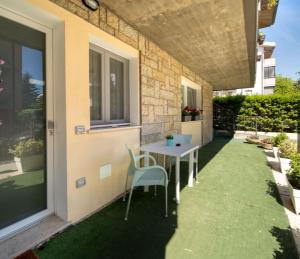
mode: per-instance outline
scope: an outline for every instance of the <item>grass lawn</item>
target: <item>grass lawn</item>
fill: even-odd
[[[157,197],[153,197],[153,192],[145,193],[141,190],[136,190],[133,195],[133,200],[128,222],[123,221],[126,204],[120,200],[116,202],[82,222],[68,229],[63,233],[55,237],[35,252],[41,258],[172,258],[203,258],[208,259],[227,258],[248,259],[287,258],[297,258],[297,254],[287,218],[282,207],[270,168],[268,167],[265,155],[262,150],[253,145],[246,144],[236,140],[218,139],[201,149],[199,156],[200,165],[199,176],[199,184],[191,188],[187,187],[187,166],[182,164],[182,178],[181,203],[178,207],[173,200],[174,194],[174,182],[170,182],[169,191],[169,218],[163,218],[164,202],[163,189],[160,189]]]

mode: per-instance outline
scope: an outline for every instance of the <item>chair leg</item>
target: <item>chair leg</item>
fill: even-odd
[[[125,188],[123,197],[123,201],[127,200],[126,199],[127,185],[128,179],[128,175],[127,175],[125,184]]]
[[[130,208],[130,204],[133,191],[133,187],[131,187],[131,188],[128,201],[127,205],[126,212],[124,220],[127,221],[128,217],[129,210]]]
[[[157,194],[157,185],[155,185],[154,188],[154,195],[156,198]]]
[[[165,216],[167,219],[168,215],[168,189],[167,191],[168,185],[166,185],[165,188]]]
[[[170,182],[172,170],[172,162],[170,159],[169,166],[169,179],[168,179]]]

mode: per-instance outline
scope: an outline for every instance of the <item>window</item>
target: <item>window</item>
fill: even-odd
[[[273,66],[269,67],[264,67],[264,78],[274,78],[275,76],[275,67]]]
[[[197,91],[195,89],[188,87],[186,88],[187,92],[187,106],[192,107],[196,107],[197,105],[196,101],[197,97]]]
[[[182,77],[181,96],[182,97],[181,102],[182,109],[187,106],[193,108],[203,109],[202,108],[202,103],[201,90],[201,86],[195,83],[184,77]]]
[[[197,103],[197,93],[198,91],[195,89],[187,86],[183,86],[183,84],[181,89],[182,95],[182,108],[186,107],[186,106],[195,108],[199,108],[199,104],[197,104],[201,102],[198,101]]]
[[[124,125],[129,124],[129,88],[128,84],[129,70],[129,62],[125,59],[101,48],[91,44],[89,54],[89,74],[90,96],[90,118],[92,127],[97,127],[106,126],[111,124],[115,125]]]

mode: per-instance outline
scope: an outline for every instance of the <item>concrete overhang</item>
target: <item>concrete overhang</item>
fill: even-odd
[[[277,4],[273,7],[269,7],[268,4],[268,0],[262,0],[261,3],[261,9],[259,13],[259,28],[263,28],[268,27],[274,24],[276,16],[279,0],[277,2]]]
[[[264,42],[263,46],[264,50],[264,58],[266,59],[271,58],[274,50],[276,46],[276,43],[274,42]]]
[[[120,0],[116,1],[112,0],[101,0],[106,6],[179,61],[213,85],[214,90],[219,90],[237,88],[247,88],[253,86],[255,78],[257,21],[257,0],[220,0],[216,1],[208,0]]]

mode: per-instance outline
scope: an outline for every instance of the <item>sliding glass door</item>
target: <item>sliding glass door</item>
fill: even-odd
[[[46,81],[46,34],[44,33],[3,17],[0,17],[0,129],[0,230],[47,208],[47,164],[46,103],[46,90],[47,86]]]

